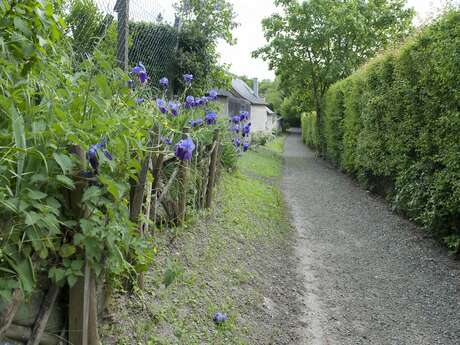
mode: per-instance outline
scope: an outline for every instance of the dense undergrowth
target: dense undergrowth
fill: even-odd
[[[218,202],[214,210],[205,217],[200,217],[175,233],[157,233],[160,251],[153,267],[146,276],[146,292],[140,299],[120,293],[116,295],[112,305],[112,319],[103,327],[104,344],[235,344],[259,344],[279,341],[290,332],[274,326],[272,317],[264,307],[265,298],[274,288],[269,281],[273,277],[265,271],[275,265],[270,258],[276,255],[275,247],[285,244],[291,229],[285,215],[278,184],[281,171],[281,160],[282,140],[278,139],[266,147],[259,147],[258,152],[250,151],[239,162],[239,169],[232,173],[226,173],[220,184]],[[225,312],[230,319],[221,326],[216,326],[212,319],[215,312]],[[278,282],[279,288],[286,291],[285,284],[289,282]]]
[[[325,156],[346,172],[354,175],[367,187],[388,197],[395,207],[445,240],[452,251],[460,251],[460,99],[458,91],[460,87],[460,54],[458,48],[460,44],[460,12],[452,11],[425,28],[400,49],[388,52],[370,62],[348,78],[335,84],[328,90],[325,100],[325,113],[319,126],[321,137],[317,135],[315,114],[303,114],[302,124],[304,141],[313,147],[319,148]]]

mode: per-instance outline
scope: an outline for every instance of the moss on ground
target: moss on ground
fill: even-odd
[[[141,297],[129,296],[121,293],[117,294],[112,304],[112,314],[102,328],[104,344],[216,344],[292,344],[293,336],[284,324],[289,318],[288,314],[296,309],[296,297],[284,292],[296,285],[282,274],[293,275],[285,266],[291,265],[288,258],[291,250],[291,230],[278,186],[282,163],[281,156],[283,141],[281,137],[269,145],[243,155],[237,172],[224,175],[220,184],[217,203],[212,213],[199,215],[192,224],[176,233],[173,241],[170,232],[158,234],[158,247],[160,251],[154,266],[145,278],[146,288]],[[229,315],[229,320],[219,327],[211,319],[217,310]],[[176,277],[167,288],[164,283],[166,279]],[[281,292],[272,295],[278,288]],[[284,337],[286,342],[278,341]]]

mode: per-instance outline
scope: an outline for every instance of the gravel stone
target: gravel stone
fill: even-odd
[[[351,178],[331,167],[303,144],[298,131],[287,136],[284,155],[285,161],[282,189],[294,224],[298,233],[296,252],[300,259],[298,269],[303,277],[306,291],[302,299],[306,306],[305,315],[302,319],[306,326],[304,337],[308,345],[356,345],[360,344],[399,345],[460,345],[460,263],[447,255],[446,250],[421,229],[391,211],[388,204],[359,187]]]

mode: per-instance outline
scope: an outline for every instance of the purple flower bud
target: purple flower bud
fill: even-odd
[[[191,85],[191,84],[193,80],[193,75],[191,74],[184,74],[183,77],[183,79],[187,85]]]
[[[243,145],[243,150],[244,152],[248,151],[250,144],[245,142]]]
[[[168,112],[168,109],[167,109],[165,101],[162,99],[158,98],[156,101],[158,109],[160,110],[160,112],[164,114]]]
[[[162,77],[164,78],[161,78],[159,82],[160,86],[164,88],[165,89],[167,89],[169,86],[169,81],[166,77]]]
[[[176,146],[175,154],[178,159],[183,160],[189,160],[192,158],[193,152],[195,148],[195,144],[193,142],[191,138],[187,138],[180,141],[179,142]]]
[[[160,138],[163,143],[167,145],[172,145],[173,143],[172,139],[161,136],[163,137]]]
[[[234,140],[234,144],[236,147],[240,147],[241,146],[241,142],[240,138],[235,138]]]
[[[216,100],[218,96],[218,92],[216,90],[213,90],[209,91],[209,98],[212,100]]]
[[[137,98],[136,101],[137,104],[141,104],[145,101],[144,98]]]
[[[99,166],[98,157],[97,151],[98,147],[97,145],[92,145],[86,153],[87,159],[89,162],[94,171],[97,171]]]
[[[107,159],[112,160],[114,160],[112,156],[106,148],[107,142],[107,138],[103,138],[98,144],[90,146],[90,147],[86,154],[86,158],[96,174],[97,174],[98,169],[99,165],[99,161],[98,150],[102,150],[103,153]]]
[[[214,112],[207,112],[205,116],[205,120],[208,125],[215,125],[217,122],[217,114]]]
[[[130,88],[134,88],[134,82],[131,78],[129,81],[128,79],[128,87]]]
[[[227,315],[220,312],[218,312],[214,315],[213,320],[216,324],[221,324],[229,319]]]

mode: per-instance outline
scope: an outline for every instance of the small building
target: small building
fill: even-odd
[[[231,88],[229,91],[219,90],[218,98],[223,107],[223,116],[228,117],[239,114],[242,111],[248,111],[250,115],[250,119],[252,126],[252,130],[255,132],[261,132],[270,133],[280,128],[280,122],[275,112],[269,109],[265,99],[259,97],[258,88],[258,80],[254,79],[253,83],[254,87],[252,90],[242,79],[233,79]]]

